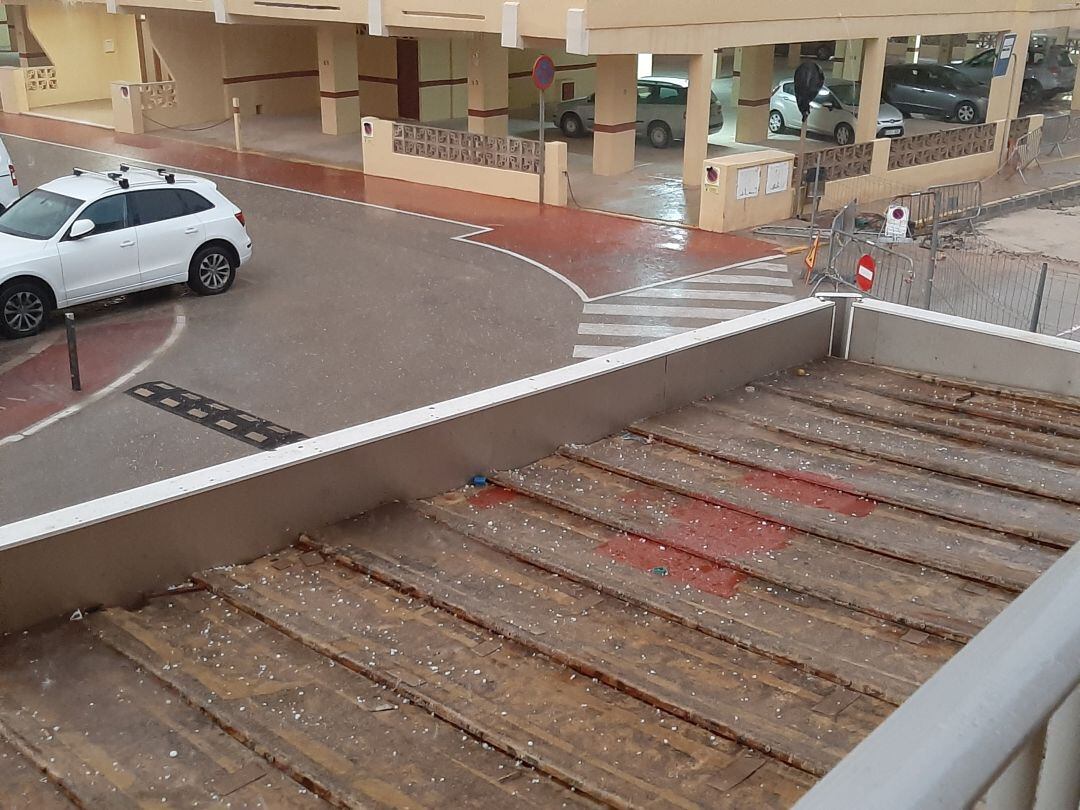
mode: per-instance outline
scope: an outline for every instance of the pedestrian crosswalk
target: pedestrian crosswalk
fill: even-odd
[[[574,347],[573,356],[580,359],[597,357],[654,340],[679,334],[713,323],[726,321],[795,300],[797,296],[788,266],[780,261],[760,261],[729,271],[721,269],[708,274],[626,293],[599,301],[585,304],[578,328],[579,343]]]

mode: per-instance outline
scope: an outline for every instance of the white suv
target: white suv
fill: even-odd
[[[185,282],[197,293],[208,296],[226,292],[233,283],[237,268],[248,261],[252,251],[242,212],[205,179],[122,165],[119,171],[104,174],[76,169],[71,176],[60,178],[29,192],[0,215],[0,334],[13,339],[38,333],[49,311],[139,290]]]

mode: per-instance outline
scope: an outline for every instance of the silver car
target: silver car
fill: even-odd
[[[1022,100],[1027,103],[1047,99],[1061,93],[1072,92],[1076,75],[1076,68],[1066,47],[1058,45],[1048,45],[1029,48],[1022,88]],[[954,67],[981,85],[988,86],[992,78],[992,71],[998,57],[995,49],[988,49],[966,60],[952,63]]]
[[[638,95],[636,128],[638,135],[646,135],[651,145],[656,148],[667,148],[673,141],[685,139],[688,80],[677,78],[663,78],[650,77],[638,79],[637,90]],[[581,137],[594,130],[595,122],[595,95],[562,102],[555,107],[551,119],[568,138]],[[718,97],[713,92],[711,99],[709,122],[709,133],[719,131],[723,125],[723,116]]]
[[[907,115],[916,114],[954,120],[963,124],[975,124],[985,122],[988,102],[988,90],[954,67],[934,64],[901,64],[885,66],[883,80],[883,98]]]
[[[833,79],[820,91],[816,100],[811,103],[811,109],[807,119],[807,131],[832,136],[841,145],[848,145],[854,142],[859,100],[860,84],[851,80]],[[776,134],[789,128],[798,130],[801,126],[801,114],[798,108],[793,81],[789,80],[778,85],[773,91],[770,104],[769,131]],[[899,110],[887,103],[882,102],[879,107],[876,137],[902,137],[905,131],[903,118]]]

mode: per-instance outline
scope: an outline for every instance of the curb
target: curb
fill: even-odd
[[[1080,196],[1080,181],[1074,181],[1049,188],[1030,192],[983,205],[980,219],[990,218],[1050,203],[1062,202]]]

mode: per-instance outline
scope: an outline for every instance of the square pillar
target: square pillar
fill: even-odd
[[[324,134],[339,135],[359,132],[361,125],[361,118],[359,102],[358,59],[358,38],[355,25],[320,25],[317,30],[317,42],[322,130]]]
[[[593,173],[602,176],[611,176],[629,172],[633,169],[635,158],[637,118],[637,54],[623,55],[601,55],[597,56],[595,107],[594,118]]]
[[[1077,70],[1076,77],[1074,80],[1074,86],[1072,92],[1071,109],[1074,113],[1080,111],[1080,70]]]
[[[917,64],[920,58],[921,36],[912,36],[907,39],[906,55],[905,60],[906,63]]]
[[[802,43],[793,43],[788,46],[789,48],[786,61],[787,66],[793,68],[798,66],[801,61],[801,53]]]
[[[684,185],[688,187],[697,187],[701,185],[702,167],[707,156],[710,116],[712,108],[712,83],[716,70],[716,55],[714,51],[706,54],[692,55],[689,60],[687,106],[685,128],[683,179]]]
[[[887,38],[864,39],[862,50],[862,70],[860,80],[860,91],[859,106],[855,130],[856,143],[868,142],[875,139],[882,91],[883,73],[887,48]]]
[[[1018,114],[1030,36],[1030,28],[1019,28],[1013,29],[1018,35],[1013,49],[1012,58],[1006,75],[991,79],[987,116],[988,122],[1015,118]]]
[[[477,34],[470,45],[467,76],[468,86],[468,132],[505,137],[508,133],[508,51],[502,47],[500,36],[491,34]]]
[[[653,73],[653,56],[650,52],[646,54],[638,54],[637,59],[637,74],[639,78],[651,77]]]
[[[846,42],[845,53],[845,57],[842,69],[841,77],[853,81],[858,81],[862,74],[862,66],[864,57],[863,52],[863,40],[850,40]]]
[[[844,64],[846,60],[848,45],[848,41],[839,39],[836,43],[833,61],[831,68],[831,74],[833,78],[843,78]]]
[[[756,143],[763,141],[768,137],[768,124],[769,106],[773,81],[773,46],[768,45],[743,48],[738,98],[738,105],[735,137],[735,141]]]

